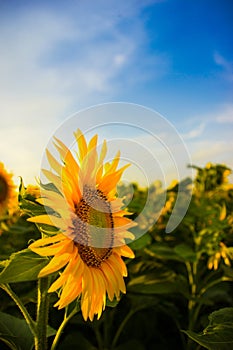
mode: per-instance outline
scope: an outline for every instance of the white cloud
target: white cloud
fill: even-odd
[[[120,1],[117,5],[112,1],[101,1],[97,2],[83,1],[67,1],[65,5],[40,7],[39,3],[33,6],[23,7],[17,12],[9,12],[6,16],[1,18],[0,29],[0,44],[1,48],[0,63],[0,93],[1,97],[0,106],[1,125],[0,132],[0,160],[5,162],[7,167],[12,169],[17,175],[21,175],[29,181],[33,181],[34,176],[38,174],[38,168],[43,149],[46,145],[49,136],[58,126],[62,120],[76,110],[93,104],[110,100],[121,87],[140,76],[132,67],[137,66],[136,62],[141,62],[146,54],[142,49],[146,37],[143,20],[138,16],[142,8],[158,1],[132,1]],[[153,65],[147,68],[154,71],[161,63],[159,59]]]
[[[215,120],[219,123],[233,123],[233,104],[227,104],[223,106],[222,110],[215,115]]]
[[[181,133],[183,137],[194,136],[202,136],[200,135],[209,130],[210,126],[220,124],[233,123],[233,103],[229,102],[218,104],[214,104],[210,107],[208,112],[198,115],[188,116],[186,120],[182,120],[180,126],[180,130],[187,129],[189,130]],[[197,126],[193,128],[194,123]]]
[[[201,122],[198,126],[192,129],[186,133],[182,134],[182,137],[186,140],[187,140],[199,137],[202,135],[205,128],[205,123]]]
[[[233,81],[233,62],[231,62],[221,55],[220,53],[216,52],[214,54],[214,60],[216,64],[220,66],[223,70],[223,72],[224,78],[225,78],[230,81]]]
[[[182,133],[184,138],[192,160],[192,163],[201,166],[205,166],[208,162],[217,163],[224,163],[228,166],[233,167],[232,152],[233,145],[232,136],[233,109],[233,104],[221,104],[217,106],[213,106],[213,110],[210,110],[208,113],[187,119],[186,123],[182,124],[181,127],[190,130]],[[191,128],[194,123],[198,127]]]
[[[202,165],[202,166],[209,162],[218,163],[224,163],[233,168],[232,153],[233,145],[233,141],[229,142],[228,140],[227,144],[225,141],[203,140],[203,141],[196,143],[189,144],[189,148],[191,152],[191,156],[194,164],[198,165]]]

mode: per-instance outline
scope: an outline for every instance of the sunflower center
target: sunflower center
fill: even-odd
[[[0,175],[0,204],[4,202],[7,197],[8,193],[8,185],[5,179],[5,178]]]
[[[99,190],[94,189],[88,186],[84,186],[83,192],[83,196],[75,210],[77,216],[73,223],[74,224],[76,237],[75,238],[76,244],[78,248],[80,256],[87,266],[95,267],[99,267],[104,260],[108,259],[112,252],[114,223],[110,204],[107,200],[107,197]]]

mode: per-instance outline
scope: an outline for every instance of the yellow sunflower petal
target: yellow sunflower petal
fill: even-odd
[[[48,290],[48,293],[50,293],[54,292],[60,288],[67,281],[67,275],[66,275],[63,273],[62,273],[59,278],[57,278],[55,282],[54,281]],[[69,262],[69,264],[68,267],[70,264]]]
[[[58,150],[61,155],[62,158],[65,163],[65,164],[69,164],[70,167],[74,170],[76,174],[78,174],[79,168],[79,167],[73,156],[71,152],[66,146],[63,142],[55,137],[54,138],[58,145],[55,144],[55,146]]]
[[[73,168],[68,169],[67,167],[63,167],[62,174],[61,173],[62,183],[62,190],[68,203],[69,203],[71,207],[73,203],[76,204],[78,203],[81,197],[81,194],[80,189],[78,183],[78,177],[72,175],[72,173],[76,174],[75,173],[72,169]]]
[[[49,208],[54,208],[57,212],[58,210],[56,209],[63,209],[64,211],[65,202],[64,198],[60,197],[62,198],[56,201],[56,202],[53,200],[47,198],[41,197],[42,198],[38,198],[36,201],[44,206],[51,207]]]
[[[67,241],[62,240],[56,243],[48,245],[42,246],[33,246],[34,243],[29,246],[29,248],[39,255],[44,256],[50,256],[58,254],[60,254],[65,251],[71,253],[73,250],[73,241],[68,239],[65,240]],[[45,239],[41,239],[42,243]]]
[[[79,129],[73,134],[75,135],[79,150],[79,154],[80,162],[86,157],[87,151],[87,146],[86,141],[83,134],[82,133],[80,129]]]
[[[44,224],[56,227],[64,230],[66,227],[65,223],[63,219],[55,216],[49,215],[44,214],[44,215],[37,216],[33,217],[27,219],[27,221],[34,222],[32,223]]]
[[[123,276],[126,277],[128,275],[127,270],[127,268],[124,262],[120,256],[115,252],[113,254],[114,258],[117,262],[118,263],[118,267],[120,267],[120,271]]]
[[[96,314],[97,314],[97,319],[99,319],[105,306],[106,302],[106,287],[103,279],[101,275],[101,271],[94,269],[92,269],[91,272],[92,272],[93,282],[93,287],[94,285],[93,292],[94,292],[93,296],[93,300],[91,308],[91,313]]]
[[[61,173],[62,166],[61,165],[54,157],[49,151],[47,148],[46,151],[47,158],[51,167],[56,171],[59,176]]]
[[[59,300],[54,306],[58,306],[58,309],[61,309],[67,306],[68,305],[77,298],[81,294],[82,290],[82,283],[80,282],[75,283],[77,284],[72,284],[73,289],[71,290],[70,290],[69,294],[65,294],[63,298],[61,296]]]
[[[42,169],[42,171],[49,181],[51,181],[56,188],[61,192],[59,193],[63,193],[63,191],[61,179],[60,177],[45,169]]]
[[[135,235],[131,232],[127,231],[120,231],[122,232],[118,232],[116,236],[116,238],[130,239],[133,240],[135,239]]]
[[[63,240],[67,240],[67,237],[62,234],[58,234],[50,237],[42,238],[34,242],[30,245],[30,249],[34,247],[40,247],[55,243],[57,243]]]
[[[56,204],[56,201],[63,201],[65,200],[61,193],[56,192],[51,190],[48,191],[47,189],[45,192],[44,190],[43,197],[41,198],[45,198],[44,197],[49,199],[55,202]]]
[[[79,257],[77,257],[75,261],[74,269],[71,271],[67,270],[67,272],[65,269],[64,273],[66,277],[66,283],[65,283],[60,297],[59,306],[60,309],[64,307],[74,300],[81,292],[82,290],[82,277],[84,265]]]
[[[98,162],[98,168],[102,165],[107,153],[107,145],[106,140],[104,140],[102,146]]]
[[[118,284],[118,288],[124,293],[126,293],[126,288],[125,283],[123,277],[122,270],[122,266],[121,261],[120,263],[118,258],[117,260],[117,254],[112,254],[108,260],[107,262],[110,266],[112,269],[114,274],[115,274]]]
[[[116,198],[115,200],[111,201],[111,208],[113,215],[116,213],[120,212],[121,210],[124,205],[123,200],[122,198]]]
[[[130,164],[128,164],[124,166],[117,171],[113,173],[111,173],[105,176],[104,177],[98,187],[99,189],[105,193],[109,193],[112,190],[116,188],[116,186],[120,180],[121,177],[124,170],[130,166]]]
[[[40,278],[48,275],[57,271],[63,267],[69,262],[70,258],[70,254],[68,253],[64,253],[64,254],[53,257],[49,263],[49,264],[44,267],[40,272],[38,276]]]
[[[105,276],[107,281],[106,286],[107,284],[107,289],[108,295],[110,300],[113,300],[115,294],[118,300],[120,293],[118,282],[118,281],[111,267],[106,260],[102,265],[103,265],[102,270]]]
[[[131,219],[125,217],[119,216],[121,217],[115,216],[114,217],[114,225],[116,228],[120,228],[125,231],[126,230],[135,226],[137,226],[137,223],[132,221]]]
[[[91,304],[90,302],[90,307],[89,316],[91,320],[93,319],[95,314],[99,312],[99,303],[102,298],[101,298],[99,286],[98,280],[96,278],[95,273],[92,273],[92,269],[90,269],[91,275],[92,275],[93,285],[93,290]],[[102,307],[102,302],[101,305]]]
[[[101,182],[103,171],[103,165],[99,165],[101,166],[97,166],[97,167],[95,180],[97,185],[98,184]]]
[[[89,267],[88,267],[84,265],[83,282],[83,284],[82,289],[83,287],[81,302],[81,308],[84,320],[87,320],[88,316],[90,319],[92,316],[90,313],[91,304],[93,289],[93,280],[92,275],[90,271]]]
[[[64,270],[61,274],[57,279],[50,287],[48,291],[50,293],[55,291],[61,287],[62,285],[66,283],[70,274],[72,274],[73,270],[76,268],[78,260],[80,259],[77,254],[76,256],[74,255],[69,262]]]
[[[97,144],[98,136],[96,135],[94,136],[93,136],[88,145],[88,152],[89,152],[94,149],[96,148]]]
[[[80,197],[80,193],[78,185],[78,179],[79,167],[72,154],[69,149],[65,146],[63,142],[62,142],[56,138],[55,139],[57,143],[57,145],[55,142],[55,146],[59,152],[64,163],[64,165],[61,170],[61,174],[60,172],[61,177],[62,187],[68,201],[71,196],[75,203],[78,203]]]
[[[126,245],[123,246],[115,247],[114,246],[114,250],[122,256],[130,258],[134,258],[135,257],[134,253],[131,249],[131,248]]]
[[[120,151],[118,151],[115,157],[112,162],[113,163],[107,163],[105,168],[106,174],[109,174],[115,172],[119,163],[120,157]]]
[[[79,175],[82,182],[84,184],[91,186],[95,186],[96,182],[96,175],[97,157],[97,153],[95,148],[88,152],[86,158],[83,160],[80,173]]]

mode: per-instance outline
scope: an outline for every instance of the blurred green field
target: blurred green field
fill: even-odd
[[[137,350],[180,350],[211,349],[216,350],[233,349],[233,272],[232,268],[233,250],[233,185],[227,180],[231,170],[223,165],[208,164],[205,168],[195,167],[196,173],[195,180],[185,179],[180,184],[175,183],[165,190],[159,182],[155,182],[148,188],[140,188],[137,184],[133,184],[133,196],[128,206],[134,217],[140,216],[139,224],[135,229],[140,236],[140,231],[147,231],[141,238],[129,244],[135,253],[135,259],[126,261],[129,274],[126,280],[127,292],[119,302],[108,302],[105,310],[99,321],[83,321],[81,313],[76,314],[67,325],[62,334],[58,349],[103,350],[111,349],[120,350],[132,349]],[[41,206],[36,203],[37,192],[28,189],[21,183],[19,194],[19,210],[13,214],[2,216],[0,220],[0,253],[1,263],[0,284],[8,280],[12,289],[21,299],[29,312],[35,316],[37,278],[20,277],[17,271],[21,271],[25,260],[28,256],[13,253],[26,249],[30,240],[38,239],[40,234],[35,225],[25,221],[31,211],[41,210]],[[4,291],[0,289],[0,349],[33,349],[33,339],[19,309]],[[180,224],[170,233],[165,232],[166,226],[176,201],[178,189],[185,198],[188,192],[192,191],[192,199],[186,214]],[[63,319],[64,311],[59,311],[52,306],[57,299],[57,295],[53,293],[50,298],[49,334],[48,343],[50,348],[53,336]],[[157,221],[152,225],[150,220],[154,213],[143,210],[148,197],[155,207],[161,196],[166,196],[166,201]],[[127,195],[128,189],[124,184],[117,189],[120,196]],[[6,276],[6,271],[12,261],[12,279]],[[34,264],[28,260],[27,269]],[[35,266],[35,272],[39,268]]]

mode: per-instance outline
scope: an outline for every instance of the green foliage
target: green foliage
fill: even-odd
[[[190,179],[185,179],[180,183],[174,183],[167,189],[163,189],[162,184],[156,181],[149,188],[143,189],[134,184],[130,186],[130,190],[123,184],[119,189],[118,196],[124,196],[130,212],[134,213],[131,217],[138,218],[138,226],[132,229],[138,239],[130,244],[136,255],[135,259],[126,261],[129,274],[126,280],[127,286],[127,294],[123,296],[119,302],[107,300],[106,309],[99,321],[84,322],[80,314],[73,317],[62,334],[58,350],[71,348],[125,350],[123,349],[192,350],[205,348],[213,350],[230,349],[233,345],[233,282],[232,262],[233,256],[233,185],[226,181],[230,171],[226,166],[209,164],[204,168],[194,167],[197,173],[192,186]],[[13,219],[2,219],[4,229],[0,239],[0,284],[5,285],[10,283],[19,296],[30,313],[35,317],[35,282],[39,272],[47,263],[48,259],[39,256],[27,249],[29,242],[38,239],[42,233],[50,234],[52,229],[46,225],[35,225],[26,221],[29,216],[44,214],[49,210],[36,202],[36,198],[24,186],[22,181],[19,192],[20,209]],[[0,319],[0,346],[4,349],[32,349],[32,336],[26,322],[19,318],[20,313],[3,290],[0,296],[2,301]],[[179,206],[185,205],[188,193],[192,192],[192,199],[186,214],[180,224],[171,233],[164,233],[177,200],[178,191],[182,191]],[[57,330],[63,319],[63,312],[51,307],[56,298],[52,293],[50,307],[50,321],[52,328]],[[72,308],[79,310],[79,306],[71,304],[64,317],[71,318]],[[179,217],[180,207],[175,214]],[[53,329],[47,334],[55,334]],[[48,339],[50,347],[53,341]]]
[[[0,312],[0,340],[1,340],[13,350],[30,350],[33,348],[34,340],[32,335],[25,320],[10,315],[2,312]]]
[[[228,350],[233,348],[233,308],[224,308],[219,310],[212,313],[209,317],[209,325],[205,328],[201,334],[197,334],[191,331],[184,332],[192,339],[204,347],[210,350]]]
[[[187,286],[185,286],[185,279],[182,278],[182,275],[175,274],[172,270],[166,270],[161,268],[159,271],[155,272],[146,273],[132,279],[131,280],[128,285],[128,291],[134,292],[141,294],[160,294],[179,293],[184,292],[182,293],[187,294]]]
[[[39,256],[28,249],[23,250],[11,255],[9,260],[2,262],[3,269],[0,274],[0,283],[11,283],[29,281],[37,280],[40,270],[48,263],[48,259]]]
[[[7,345],[10,349],[15,350],[29,350],[33,349],[34,341],[33,335],[32,335],[28,326],[25,320],[21,318],[15,317],[11,315],[4,313],[0,311],[0,340]],[[48,326],[47,329],[47,337],[54,336],[57,332],[52,328]]]

